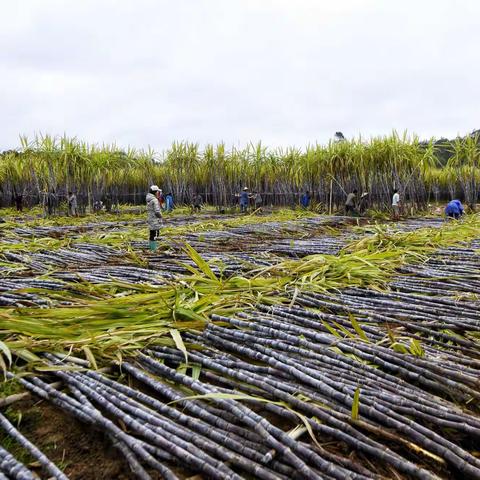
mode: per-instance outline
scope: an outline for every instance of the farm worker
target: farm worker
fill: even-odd
[[[464,211],[463,207],[460,201],[458,200],[451,200],[447,205],[445,209],[445,213],[448,218],[453,218],[458,219],[463,215]]]
[[[393,218],[395,220],[399,220],[400,214],[400,196],[397,189],[394,189],[394,193],[392,198]]]
[[[174,207],[173,200],[173,195],[172,193],[168,193],[165,198],[166,207],[166,211],[169,212],[171,212],[172,211]]]
[[[77,206],[78,208],[76,194],[70,191],[67,198],[68,204],[68,212],[70,216],[77,216]]]
[[[97,212],[101,211],[103,208],[103,204],[101,200],[96,200],[94,203],[94,211]]]
[[[55,191],[56,190],[52,190],[47,193],[46,200],[46,205],[47,215],[50,215],[55,214],[56,205],[57,201]]]
[[[165,199],[165,198],[163,194],[162,189],[159,189],[159,195],[158,199],[160,204],[160,208],[163,210],[164,209]]]
[[[162,223],[162,217],[160,203],[159,199],[161,191],[157,185],[152,185],[146,197],[147,209],[147,221],[149,229],[149,249],[152,251],[156,250],[157,244],[157,240]]]
[[[255,206],[255,210],[261,210],[262,205],[263,201],[261,194],[255,191],[253,197]]]
[[[197,192],[194,197],[193,199],[192,206],[192,210],[198,212],[200,212],[202,203],[203,203],[203,199],[201,195]]]
[[[15,200],[16,210],[20,212],[24,211],[23,210],[23,194],[15,194]]]
[[[103,201],[107,213],[111,213],[112,207],[112,199],[110,194],[108,193],[104,196]]]
[[[307,191],[301,196],[300,202],[302,207],[306,209],[309,207],[311,199],[310,193],[311,192]]]
[[[356,202],[356,198],[358,191],[355,189],[350,193],[347,196],[345,203],[345,213],[346,215],[353,214],[355,211]]]
[[[240,207],[241,213],[247,212],[249,201],[250,196],[249,198],[248,188],[246,187],[245,186],[243,190],[240,194]]]
[[[368,198],[368,192],[363,192],[362,195],[361,195],[356,207],[357,207],[357,212],[360,216],[365,207],[365,200],[367,196]]]

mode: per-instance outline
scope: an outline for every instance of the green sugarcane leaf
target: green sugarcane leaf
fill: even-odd
[[[188,365],[188,357],[187,350],[184,343],[182,338],[178,330],[174,329],[170,329],[170,334],[172,337],[174,341],[177,348],[184,354],[185,360],[186,365]]]
[[[178,319],[192,320],[196,321],[205,322],[206,318],[203,317],[192,310],[183,308],[181,307],[176,307],[174,310],[174,315],[175,319],[180,318]]]
[[[29,350],[25,349],[21,348],[23,349],[17,349],[13,350],[13,353],[20,358],[28,362],[42,362],[42,359]]]
[[[187,367],[186,364],[183,363],[179,365],[176,370],[177,372],[183,375],[185,375],[187,371]]]
[[[201,371],[201,366],[199,365],[192,365],[191,368],[191,375],[192,379],[197,380],[199,379]]]
[[[413,355],[421,357],[424,356],[424,352],[425,353],[419,341],[415,339],[411,339],[410,344],[410,351]]]
[[[351,338],[355,338],[355,335],[351,333],[351,332],[341,325],[334,321],[332,321],[332,322],[336,328],[337,328],[342,332],[343,332],[345,336]]]
[[[349,317],[353,327],[361,339],[369,343],[369,340],[367,336],[356,319],[355,318],[353,314],[349,313]]]
[[[351,416],[352,420],[356,421],[359,417],[360,393],[360,387],[357,387],[354,393],[351,412]]]
[[[409,353],[409,351],[405,345],[401,343],[397,342],[394,342],[391,346],[392,349],[398,353],[407,354]]]
[[[330,333],[338,338],[343,338],[338,332],[325,321],[323,320],[321,320],[321,321],[324,326]]]
[[[194,248],[187,243],[186,242],[185,247],[186,252],[202,272],[205,275],[212,280],[218,281],[217,277],[213,272],[208,264]]]

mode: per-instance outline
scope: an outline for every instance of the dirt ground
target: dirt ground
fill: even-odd
[[[128,480],[136,478],[131,472],[121,453],[112,447],[111,442],[101,433],[67,415],[47,402],[30,399],[13,404],[7,411],[8,416],[11,421],[19,421],[17,428],[58,466],[62,469],[71,480]],[[25,455],[24,451],[12,444],[6,445],[7,440],[0,436],[0,440],[16,458],[23,462],[33,471],[38,472],[41,478],[45,478],[40,468]],[[155,472],[150,472],[153,478],[159,478]]]

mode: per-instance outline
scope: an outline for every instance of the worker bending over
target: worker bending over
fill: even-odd
[[[458,219],[464,214],[464,210],[462,205],[460,201],[457,199],[450,201],[447,205],[445,209],[445,214],[447,218],[453,218]]]

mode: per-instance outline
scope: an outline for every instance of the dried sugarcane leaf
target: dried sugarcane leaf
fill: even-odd
[[[89,347],[85,345],[85,346],[82,347],[82,349],[85,353],[85,355],[90,364],[90,365],[93,369],[98,370],[98,367],[96,362],[95,357]]]

